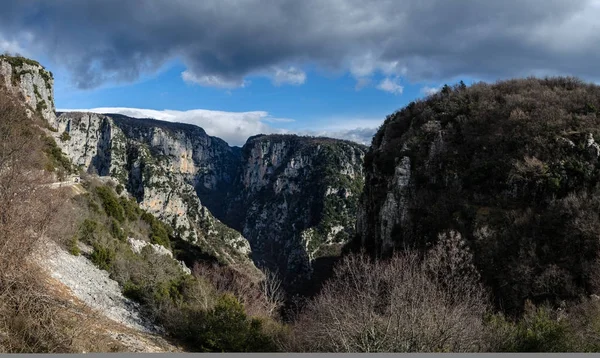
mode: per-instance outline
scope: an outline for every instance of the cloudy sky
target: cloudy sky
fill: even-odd
[[[514,0],[492,1],[468,0],[201,0],[52,0],[13,0],[4,2],[0,14],[0,50],[25,55],[38,60],[54,73],[56,104],[58,109],[92,109],[199,124],[210,134],[220,136],[233,145],[242,145],[248,136],[259,133],[284,132],[332,136],[367,142],[386,116],[414,99],[436,91],[444,83],[488,81],[520,76],[573,75],[597,83],[600,76],[600,6],[599,0]]]

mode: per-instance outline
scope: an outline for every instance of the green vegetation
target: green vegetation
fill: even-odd
[[[62,151],[57,145],[53,138],[49,136],[43,135],[42,140],[44,144],[43,150],[46,154],[47,158],[47,162],[45,166],[45,170],[52,172],[57,172],[59,179],[63,179],[67,175],[75,172],[75,169],[72,164],[69,158],[64,155]]]
[[[122,223],[125,219],[125,215],[124,210],[114,192],[111,188],[104,186],[99,186],[94,189],[96,194],[100,199],[104,210],[108,216],[113,218]]]
[[[78,240],[77,236],[75,236],[69,241],[68,245],[68,249],[69,253],[75,256],[79,256],[81,253],[80,249],[78,245]]]
[[[246,314],[243,306],[232,294],[225,294],[218,298],[214,307],[207,311],[191,312],[193,319],[189,320],[187,328],[189,334],[185,339],[192,345],[200,347],[199,351],[208,352],[267,352],[276,350],[274,343],[262,330],[262,321],[255,318],[249,318]]]
[[[70,140],[71,138],[70,134],[66,131],[64,132],[63,132],[59,138],[62,142],[65,142]]]
[[[203,274],[186,275],[173,258],[157,253],[149,246],[143,247],[140,253],[134,253],[125,237],[143,238],[147,241],[170,248],[173,242],[179,242],[172,228],[139,207],[134,199],[124,196],[118,197],[113,187],[92,181],[85,184],[90,193],[73,198],[81,211],[88,214],[80,223],[77,240],[94,247],[89,259],[100,268],[109,272],[112,278],[120,284],[124,295],[140,303],[143,313],[165,328],[167,334],[185,346],[188,350],[204,352],[237,351],[272,351],[277,349],[273,337],[266,332],[265,321],[270,328],[279,326],[262,309],[261,292],[257,284],[229,270],[226,274],[217,273],[209,266],[205,266]],[[224,277],[229,277],[233,280],[223,284]],[[250,285],[242,290],[239,285]]]

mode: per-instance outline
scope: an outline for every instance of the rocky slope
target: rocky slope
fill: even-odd
[[[388,117],[375,137],[371,148],[365,159],[366,181],[358,223],[362,244],[375,254],[387,254],[395,248],[414,247],[425,249],[441,235],[450,230],[458,231],[474,252],[476,264],[501,307],[509,311],[522,309],[525,298],[537,301],[571,299],[597,290],[597,270],[600,230],[597,219],[600,214],[600,173],[599,148],[595,141],[600,135],[600,87],[584,84],[570,77],[542,80],[532,79],[501,82],[493,85],[477,84],[468,88],[463,85],[444,88],[439,94],[413,103]]]
[[[86,171],[115,178],[136,198],[141,207],[171,225],[180,237],[198,245],[225,264],[253,266],[250,259],[250,246],[242,235],[226,226],[213,216],[196,195],[196,191],[218,191],[226,183],[232,180],[232,171],[227,164],[234,160],[230,148],[220,139],[208,136],[202,129],[192,126],[147,120],[134,119],[120,116],[109,116],[87,113],[62,113],[56,119],[56,130],[57,143],[74,163]]]
[[[250,241],[255,261],[261,266],[280,273],[286,284],[294,285],[310,277],[312,272],[311,262],[319,256],[338,256],[341,248],[354,234],[356,211],[363,183],[362,161],[367,148],[355,143],[325,138],[310,138],[286,135],[262,135],[250,138],[242,149],[242,164],[228,201],[226,222],[242,232]]]

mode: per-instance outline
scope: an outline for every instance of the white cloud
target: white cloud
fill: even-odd
[[[402,94],[403,92],[403,85],[402,87],[399,83],[398,84],[399,80],[398,78],[392,79],[388,77],[384,79],[378,84],[377,89],[388,92],[394,94]]]
[[[421,93],[425,94],[426,95],[432,95],[440,91],[442,86],[433,87],[425,86],[422,88],[421,89]]]
[[[306,73],[299,69],[292,66],[286,69],[278,68],[274,68],[273,72],[273,83],[277,86],[284,84],[297,85],[301,85],[305,83],[306,79]]]
[[[110,107],[103,108],[83,109],[59,109],[58,112],[70,112],[68,111],[103,113],[115,113],[137,118],[150,118],[172,122],[186,123],[196,125],[204,129],[209,135],[218,137],[233,145],[241,146],[246,142],[247,138],[253,135],[258,134],[285,133],[286,130],[270,126],[266,123],[289,122],[294,120],[283,118],[276,118],[263,111],[239,112],[231,112],[197,109],[185,111],[169,110],[159,110],[132,108]]]
[[[3,53],[7,52],[12,55],[16,54],[27,55],[25,49],[21,47],[18,41],[14,40],[7,40],[0,32],[0,54]]]
[[[404,76],[407,72],[407,68],[401,65],[399,61],[383,61],[379,59],[379,55],[374,55],[371,51],[366,54],[352,59],[349,64],[349,69],[350,73],[357,81],[355,89],[359,90],[370,85],[372,76],[377,73],[380,73],[388,77],[393,75],[397,80],[401,75]],[[394,90],[402,92],[402,87],[400,86]],[[382,89],[380,84],[377,88]]]
[[[182,72],[181,76],[184,81],[190,83],[194,83],[203,86],[230,89],[244,87],[249,83],[242,79],[228,79],[215,75],[197,75],[187,70]]]
[[[294,122],[294,119],[274,117],[265,111],[231,112],[197,109],[185,111],[171,110],[160,110],[120,107],[103,107],[88,109],[58,109],[57,112],[77,112],[114,113],[136,118],[150,118],[164,121],[186,123],[196,125],[204,129],[207,134],[221,138],[231,145],[242,146],[246,141],[248,137],[258,134],[293,134],[315,136],[321,136],[349,140],[367,145],[371,142],[372,137],[383,120],[379,119],[367,119],[329,118],[320,122],[328,124],[321,127],[314,127],[310,129],[301,128],[292,130],[277,127],[270,124]]]
[[[328,118],[320,122],[327,123],[327,125],[321,127],[313,128],[309,130],[301,130],[295,132],[300,135],[321,136],[353,141],[365,145],[370,145],[372,138],[381,124],[383,123],[383,119],[377,118]]]

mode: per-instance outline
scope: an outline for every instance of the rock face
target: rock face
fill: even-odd
[[[196,191],[219,191],[222,185],[232,181],[233,168],[226,164],[235,162],[235,156],[230,148],[220,139],[208,136],[202,129],[194,126],[116,116],[72,112],[60,114],[56,119],[56,141],[74,164],[89,172],[113,177],[136,198],[142,208],[170,224],[181,237],[201,247],[205,252],[214,256],[225,264],[253,266],[250,259],[250,247],[246,239],[238,232],[229,228],[216,219],[201,202]]]
[[[31,109],[37,112],[50,124],[54,124],[55,114],[55,110],[53,98],[53,78],[52,73],[43,68],[38,62],[28,59],[20,57],[16,57],[0,56],[0,75],[4,80],[4,85],[22,94],[25,102]]]
[[[363,184],[362,161],[367,148],[354,143],[324,138],[310,138],[286,135],[262,135],[250,138],[242,149],[241,168],[230,196],[226,222],[243,233],[250,241],[255,261],[258,265],[280,273],[285,283],[291,286],[298,284],[312,275],[311,262],[317,257],[339,255],[341,247],[353,237],[358,203]]]
[[[508,311],[521,309],[525,298],[538,302],[550,299],[567,299],[590,293],[594,286],[591,277],[597,277],[596,264],[600,247],[600,228],[597,218],[600,213],[600,179],[598,110],[600,106],[600,87],[581,83],[574,79],[556,78],[543,80],[532,79],[501,82],[493,85],[482,84],[449,87],[425,100],[417,101],[388,117],[376,135],[365,159],[365,187],[361,201],[357,226],[363,246],[376,255],[386,255],[395,249],[411,248],[426,249],[443,233],[455,230],[469,243],[477,266],[500,306]]]

